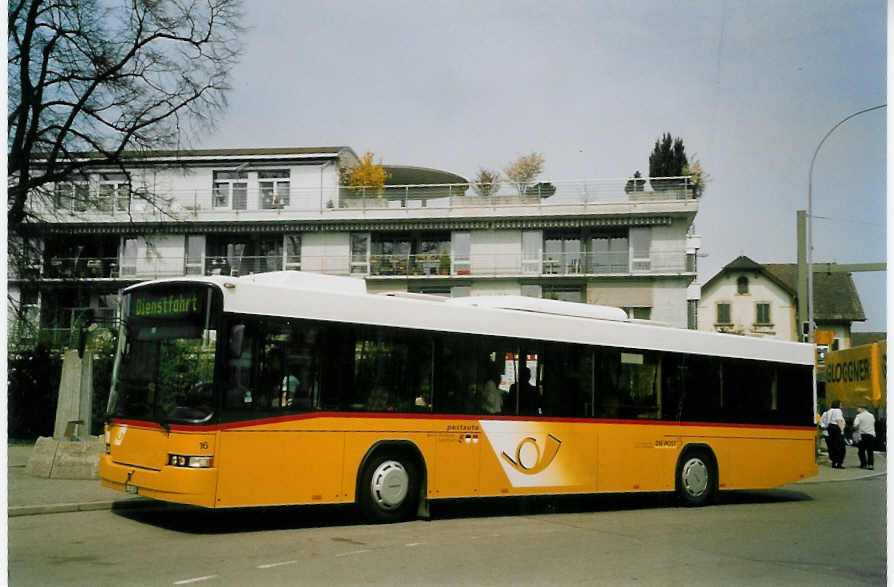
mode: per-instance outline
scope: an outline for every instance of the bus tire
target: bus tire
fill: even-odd
[[[410,519],[415,513],[419,496],[419,471],[416,461],[403,452],[388,450],[381,450],[368,459],[360,474],[359,483],[358,501],[366,518],[373,523],[391,523]]]
[[[676,491],[678,502],[682,505],[688,507],[695,507],[707,504],[715,497],[718,485],[718,471],[714,457],[709,449],[698,447],[684,450],[677,462],[676,475]]]

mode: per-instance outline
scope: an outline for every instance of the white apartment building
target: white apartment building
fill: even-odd
[[[698,205],[686,178],[676,178],[654,192],[623,179],[562,182],[523,187],[504,184],[484,197],[462,177],[440,170],[386,165],[391,175],[385,190],[350,190],[339,184],[339,167],[356,165],[358,158],[349,147],[205,150],[153,153],[130,156],[125,169],[91,169],[89,174],[55,186],[51,194],[32,199],[33,210],[45,221],[28,226],[34,254],[9,268],[11,299],[42,332],[67,334],[87,307],[113,320],[117,291],[130,283],[156,278],[215,273],[236,275],[275,270],[302,270],[364,278],[371,292],[400,291],[453,296],[516,294],[622,307],[632,316],[693,328],[696,301],[687,299],[687,289],[695,277],[699,238],[691,233]],[[19,323],[9,326],[24,333]]]

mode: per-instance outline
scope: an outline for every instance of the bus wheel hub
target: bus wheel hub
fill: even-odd
[[[702,494],[707,490],[708,484],[708,472],[705,463],[701,460],[693,457],[684,464],[681,476],[685,491],[692,496],[698,496]]]
[[[393,509],[399,506],[406,498],[409,487],[409,477],[404,467],[397,461],[389,460],[380,464],[373,473],[371,480],[371,489],[375,502],[384,509]]]

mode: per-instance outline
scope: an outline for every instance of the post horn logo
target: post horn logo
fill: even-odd
[[[561,445],[561,441],[550,433],[546,440],[545,449],[542,453],[539,446],[533,437],[526,437],[518,443],[514,460],[504,450],[501,455],[513,468],[526,475],[534,475],[546,469],[554,459]]]

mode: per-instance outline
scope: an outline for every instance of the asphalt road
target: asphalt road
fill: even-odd
[[[793,485],[774,491],[724,493],[716,506],[692,509],[674,507],[668,496],[647,495],[528,500],[506,499],[435,504],[432,520],[381,526],[361,525],[353,508],[312,507],[216,512],[183,508],[69,513],[9,518],[9,585],[361,585],[810,585],[884,585],[886,572],[885,477],[864,480]]]

